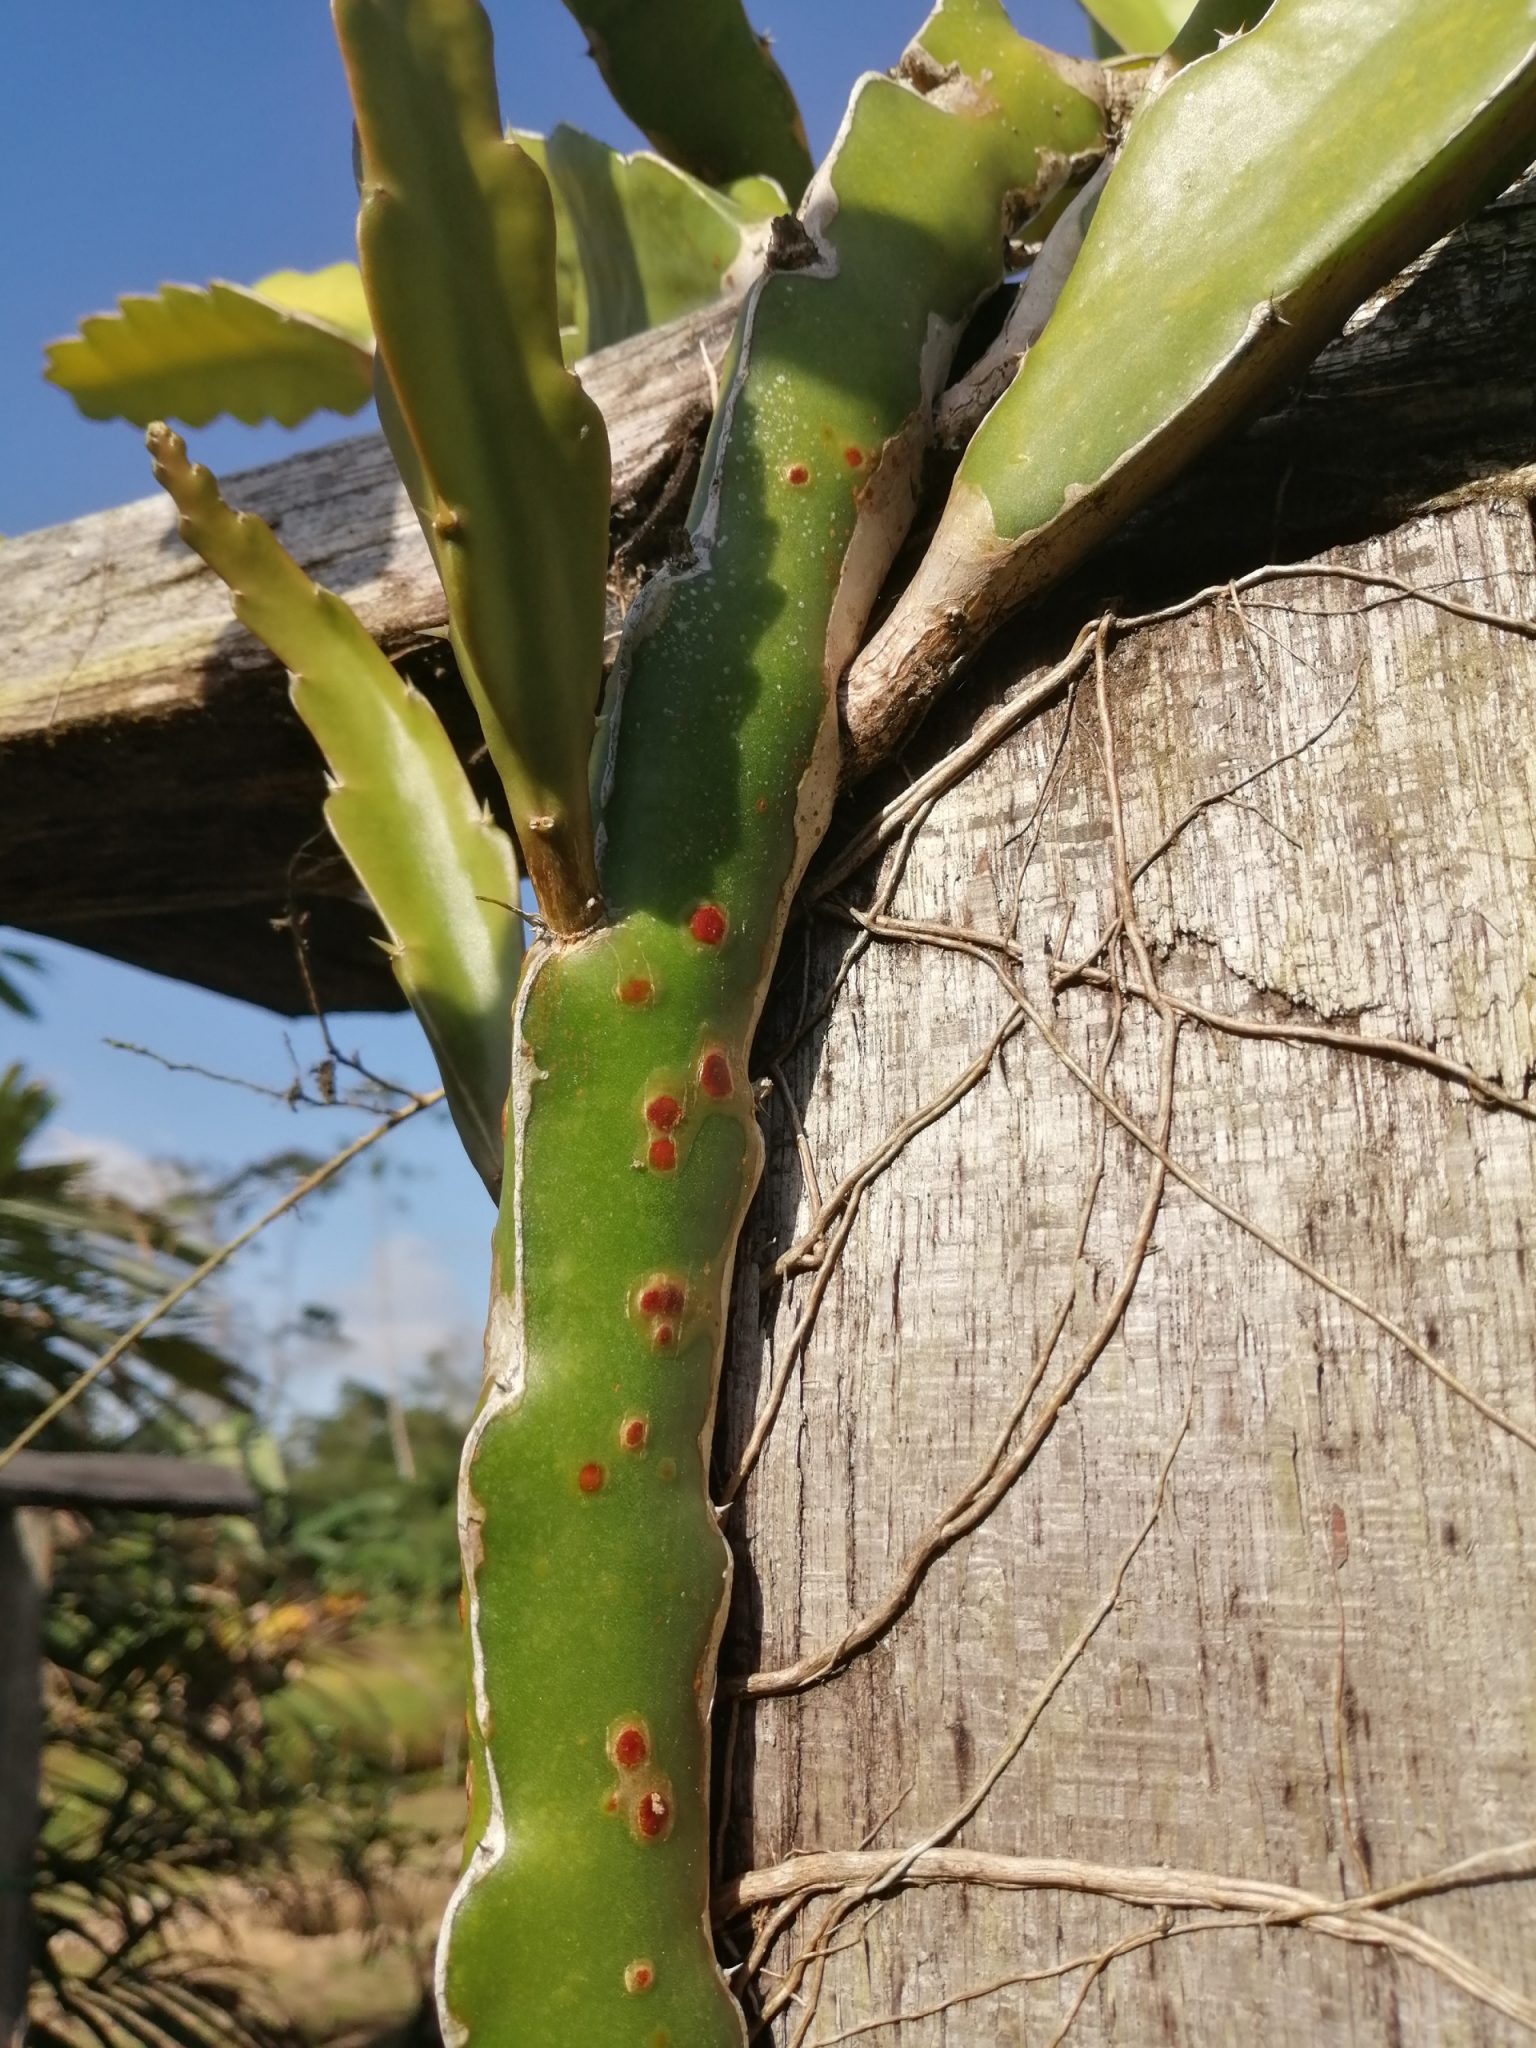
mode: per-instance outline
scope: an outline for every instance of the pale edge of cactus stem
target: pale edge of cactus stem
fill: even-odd
[[[996,0],[945,0],[907,56],[904,79],[863,78],[830,156],[746,299],[689,522],[693,557],[649,584],[627,620],[594,762],[604,922],[583,934],[543,936],[530,950],[514,1016],[508,1144],[482,1402],[466,1448],[461,1506],[472,1674],[470,1850],[440,1940],[437,1985],[446,2039],[459,2048],[741,2048],[744,2021],[715,1964],[709,1921],[708,1723],[731,1567],[706,1480],[735,1241],[763,1160],[747,1058],[793,891],[828,818],[838,771],[835,687],[910,516],[934,398],[967,315],[1000,278],[1006,231],[1104,148],[1095,74],[1024,44]]]
[[[1275,0],[1256,27],[1189,65],[1139,108],[1051,321],[967,449],[934,541],[907,590],[849,674],[849,724],[883,749],[893,745],[1000,619],[1051,584],[1228,427],[1297,373],[1365,297],[1527,164],[1536,145],[1536,0],[1464,9],[1428,0]],[[1228,13],[1215,5],[1201,12],[1200,26]]]

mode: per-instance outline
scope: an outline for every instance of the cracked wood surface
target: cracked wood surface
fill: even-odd
[[[6,543],[0,591],[0,910],[8,920],[290,1012],[307,1007],[287,934],[271,927],[291,906],[304,911],[321,996],[331,1008],[397,1007],[398,993],[372,942],[373,922],[321,826],[322,772],[268,656],[230,621],[222,590],[172,539],[169,508],[155,498]],[[1180,595],[1206,579],[1379,531],[1445,494],[1510,491],[1536,459],[1536,387],[1529,376],[1527,339],[1536,305],[1536,190],[1522,184],[1373,301],[1287,398],[1152,507],[1052,611],[1075,624],[1110,592]],[[432,634],[444,615],[422,542],[376,437],[362,437],[231,480],[231,498],[269,516],[307,569],[343,592],[438,704],[463,752],[475,749],[471,720]],[[587,371],[615,438],[617,538],[652,554],[664,549],[680,516],[709,398],[700,342],[717,361],[732,315],[720,307],[606,352]],[[1048,619],[1015,629],[999,657],[1018,666],[1052,629]],[[879,706],[858,737],[865,752],[879,753]]]
[[[956,1847],[1099,1866],[1175,1864],[1337,1897],[1391,1885],[1531,1835],[1536,1684],[1536,1462],[1371,1325],[1170,1182],[1125,1320],[1023,1474],[984,1524],[931,1566],[905,1615],[843,1673],[800,1695],[739,1704],[725,1874],[862,1843],[914,1844],[973,1790],[1111,1581],[1193,1388],[1193,1412],[1160,1515],[1111,1612]],[[1108,655],[1114,738],[1130,866],[1197,812],[1136,886],[1136,909],[1164,989],[1249,1022],[1321,1021],[1427,1045],[1521,1095],[1536,1063],[1536,644],[1362,586],[1316,579],[1267,585],[1129,636]],[[913,1544],[981,1463],[1060,1306],[1074,1302],[1036,1409],[1114,1292],[1148,1182],[1148,1155],[1113,1128],[1081,1262],[1072,1255],[1098,1140],[1096,1107],[1028,1025],[952,1112],[919,1134],[867,1192],[775,1429],[732,1517],[739,1585],[722,1671],[782,1668],[842,1634],[886,1593]],[[1536,1127],[1431,1074],[1337,1050],[1238,1038],[1186,1023],[1179,1039],[1171,1155],[1324,1273],[1370,1300],[1527,1431],[1536,1426],[1536,1327],[1527,1257],[1536,1196]],[[1090,666],[1074,697],[1010,738],[934,807],[894,887],[889,915],[1017,941],[1023,989],[1052,1017],[1049,948],[1069,963],[1092,953],[1114,916],[1108,798]],[[1530,2033],[1420,1964],[1288,1929],[1241,1927],[1143,1946],[1108,1963],[1071,2026],[1072,2043],[1508,2043]],[[951,1080],[1008,1018],[1010,998],[983,961],[921,943],[881,940],[865,949],[828,1014],[783,1064],[822,1192]],[[877,2015],[926,2007],[1008,1972],[1040,1971],[1156,1927],[1145,1901],[934,1883],[904,1891],[841,1928],[810,2027],[808,1978],[773,2038],[815,2044]],[[1434,513],[1325,559],[1391,572],[1477,608],[1536,614],[1536,554],[1528,505],[1516,494]],[[790,1118],[770,1106],[768,1172],[740,1262],[721,1466],[737,1457],[813,1276],[760,1291],[758,1276],[812,1214]],[[1536,1882],[1458,1889],[1399,1911],[1536,2011]],[[914,2048],[1050,2041],[1087,1978],[1082,1969],[858,2038]],[[823,914],[791,930],[765,1045],[815,1008],[855,935]],[[1162,1025],[1128,997],[1108,1085],[1144,1125],[1152,1120]],[[994,664],[988,683],[947,706],[907,764],[920,773],[1031,670]],[[1091,1068],[1109,1043],[1112,995],[1082,985],[1057,993],[1053,1028]],[[782,1971],[820,1920],[816,1905],[772,1949]],[[849,889],[858,904],[897,856]]]

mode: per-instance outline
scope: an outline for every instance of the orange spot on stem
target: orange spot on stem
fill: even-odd
[[[654,1967],[648,1959],[636,1959],[626,1967],[624,1975],[625,1990],[632,1995],[639,1995],[648,1991],[652,1986],[655,1976]]]
[[[672,1325],[668,1323],[659,1323],[655,1329],[653,1339],[656,1348],[664,1350],[671,1348],[675,1342],[676,1333]]]
[[[844,449],[844,460],[848,467],[855,469],[862,467],[865,459],[863,452],[856,446],[850,445]]]
[[[699,1083],[705,1094],[716,1100],[727,1098],[732,1093],[733,1081],[729,1060],[724,1053],[713,1049],[705,1054],[699,1065]]]
[[[613,1761],[621,1770],[635,1770],[648,1761],[650,1752],[648,1739],[643,1726],[636,1722],[623,1722],[615,1731],[612,1738],[611,1751]]]
[[[658,1094],[645,1105],[645,1116],[648,1123],[656,1130],[663,1133],[670,1131],[680,1122],[683,1114],[682,1106],[675,1097],[667,1094]]]
[[[714,946],[720,944],[726,934],[727,922],[723,910],[715,904],[705,903],[695,910],[689,921],[689,929],[695,940],[703,945]]]
[[[644,1416],[625,1417],[620,1426],[619,1437],[621,1448],[629,1452],[643,1451],[648,1439],[648,1422]]]
[[[653,1170],[661,1172],[671,1172],[676,1166],[676,1146],[669,1137],[657,1137],[650,1142],[647,1155],[649,1165]]]
[[[644,1284],[637,1299],[640,1312],[649,1315],[663,1314],[674,1315],[681,1313],[685,1300],[685,1290],[678,1281],[667,1278],[656,1278]]]
[[[798,487],[806,485],[810,478],[810,471],[805,464],[797,462],[790,465],[784,470],[784,479],[791,486]]]
[[[605,1473],[601,1463],[590,1462],[583,1465],[578,1472],[577,1481],[580,1490],[586,1494],[596,1494],[604,1485]]]
[[[642,1006],[650,1002],[654,992],[652,983],[644,977],[634,977],[625,980],[619,984],[617,991],[618,1001],[627,1006]]]
[[[636,1804],[634,1811],[635,1827],[642,1838],[649,1840],[661,1839],[669,1831],[672,1819],[671,1801],[661,1790],[653,1788],[642,1794]]]

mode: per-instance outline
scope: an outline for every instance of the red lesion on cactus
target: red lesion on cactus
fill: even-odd
[[[643,1283],[636,1298],[636,1304],[641,1314],[647,1316],[664,1315],[677,1316],[685,1306],[686,1292],[681,1281],[669,1275],[657,1275]]]
[[[625,1967],[624,1980],[626,1992],[632,1995],[641,1995],[650,1990],[655,1980],[654,1966],[647,1958],[637,1958]]]
[[[783,472],[785,482],[793,487],[803,487],[810,481],[810,472],[808,466],[800,461],[787,466]]]
[[[659,1093],[646,1101],[644,1114],[647,1122],[655,1131],[664,1134],[674,1129],[683,1117],[683,1106],[674,1095]]]
[[[645,1724],[636,1717],[624,1717],[613,1724],[609,1731],[608,1744],[610,1759],[619,1770],[633,1772],[648,1762],[650,1755],[650,1742]]]
[[[676,1332],[674,1326],[669,1323],[662,1322],[657,1325],[653,1334],[653,1343],[657,1350],[670,1350],[676,1342]]]
[[[844,450],[844,461],[850,469],[857,469],[863,466],[865,459],[863,451],[854,445],[849,445]]]
[[[734,1084],[729,1060],[725,1053],[716,1048],[706,1052],[700,1060],[698,1072],[699,1084],[705,1094],[716,1100],[726,1099],[732,1092]]]
[[[689,920],[689,929],[693,937],[698,943],[709,946],[719,945],[726,935],[727,921],[724,911],[714,903],[703,903],[693,912]]]
[[[652,1841],[664,1839],[671,1829],[674,1811],[670,1787],[664,1780],[643,1790],[634,1804],[631,1815],[634,1832],[641,1840]]]
[[[590,1495],[602,1490],[606,1475],[603,1466],[596,1462],[589,1462],[582,1465],[577,1474],[577,1482],[580,1492]]]
[[[673,1140],[668,1137],[657,1137],[650,1142],[647,1151],[647,1163],[651,1170],[659,1172],[672,1172],[677,1163],[677,1149]]]
[[[648,1005],[654,997],[654,984],[643,975],[623,979],[616,988],[617,999],[623,1006],[638,1007]]]
[[[619,1429],[619,1440],[621,1448],[627,1452],[638,1453],[644,1450],[648,1441],[649,1429],[648,1419],[640,1414],[624,1417]]]

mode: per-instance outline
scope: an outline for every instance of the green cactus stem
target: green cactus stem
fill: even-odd
[[[909,589],[849,675],[850,704],[897,703],[910,724],[1001,617],[1047,587],[1227,427],[1298,372],[1365,296],[1521,168],[1536,148],[1536,0],[1461,9],[1433,0],[1276,0],[1256,28],[1189,66],[1139,109],[1051,321],[967,450],[935,539]]]
[[[209,470],[189,463],[180,437],[158,422],[147,435],[155,475],[177,506],[181,536],[231,588],[236,616],[291,670],[294,706],[321,748],[333,779],[325,808],[328,825],[385,923],[393,971],[432,1045],[456,1127],[473,1163],[494,1195],[500,1190],[510,1059],[507,1024],[522,958],[517,871],[509,840],[482,812],[436,713],[405,683],[343,601],[312,583],[259,518],[228,509]]]
[[[691,518],[692,561],[651,583],[626,625],[599,760],[603,925],[531,948],[515,1017],[509,1139],[483,1402],[467,1448],[462,1509],[473,1676],[471,1854],[443,1926],[438,1979],[446,2039],[472,2048],[741,2048],[742,2019],[715,1966],[709,1928],[708,1721],[730,1566],[707,1491],[707,1464],[734,1244],[762,1162],[747,1056],[792,892],[828,817],[838,772],[835,686],[908,518],[933,397],[964,319],[1000,276],[1006,228],[1053,163],[1100,141],[1100,111],[1051,61],[1013,36],[995,0],[951,0],[930,23],[935,39],[963,38],[976,54],[973,72],[921,47],[906,68],[933,87],[867,77],[793,233],[747,298]]]
[[[490,28],[476,0],[335,0],[333,11],[356,112],[362,169],[358,248],[381,364],[381,418],[415,497],[448,599],[454,647],[507,795],[527,871],[546,921],[558,931],[582,930],[599,912],[587,770],[601,676],[609,500],[608,446],[601,414],[563,365],[556,295],[555,222],[548,184],[531,156],[503,134],[490,58]]]
[[[728,191],[717,191],[647,151],[625,156],[563,123],[552,130],[544,146],[544,165],[556,198],[563,202],[583,272],[586,319],[585,348],[596,350],[671,319],[749,281],[767,249],[770,219],[789,210],[783,190],[769,178],[744,179]]]
[[[812,162],[796,101],[765,40],[754,32],[738,0],[564,0],[587,37],[589,48],[615,100],[665,158],[712,186],[722,187],[755,174],[772,177],[797,204],[811,174]]]

